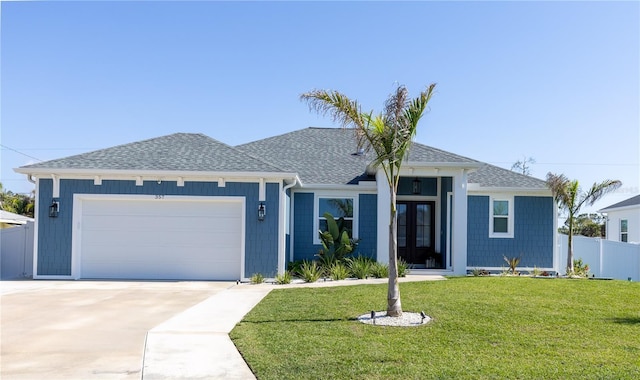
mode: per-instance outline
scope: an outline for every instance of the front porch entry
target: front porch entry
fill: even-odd
[[[414,201],[398,200],[397,205],[398,225],[397,229],[398,243],[398,253],[399,257],[417,269],[424,268],[444,268],[443,261],[440,254],[436,253],[435,236],[436,238],[435,229],[436,224],[435,213],[436,206],[434,201]]]

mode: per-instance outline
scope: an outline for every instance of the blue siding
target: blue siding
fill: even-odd
[[[359,255],[367,256],[375,259],[377,257],[376,253],[377,247],[377,195],[373,194],[359,194],[359,235],[360,241],[357,250],[354,254]]]
[[[38,275],[71,275],[71,253],[73,194],[128,194],[202,196],[244,196],[246,200],[245,255],[245,276],[258,272],[268,274],[275,273],[277,266],[278,234],[279,184],[266,183],[266,197],[267,215],[264,222],[257,221],[258,197],[258,183],[240,183],[228,182],[225,187],[218,187],[216,182],[185,182],[184,187],[178,187],[176,181],[164,181],[159,184],[154,181],[144,181],[143,186],[136,186],[135,181],[115,180],[103,180],[101,185],[94,185],[93,180],[60,180],[60,212],[57,218],[48,218],[48,207],[52,199],[52,179],[39,179],[38,250]]]
[[[489,196],[468,196],[468,230],[467,265],[473,267],[498,267],[507,266],[502,256],[513,257],[522,257],[519,266],[530,267],[553,267],[553,222],[554,214],[552,197],[514,197],[514,238],[489,238]]]
[[[313,245],[313,239],[314,234],[313,227],[314,223],[313,219],[314,215],[314,193],[295,193],[294,195],[294,215],[293,219],[294,231],[294,261],[301,260],[313,260],[321,247],[321,245]]]
[[[427,178],[417,178],[422,183],[421,184],[421,193],[418,195],[427,196],[437,196],[437,178],[429,177]],[[413,181],[416,179],[415,177],[401,177],[399,181],[397,195],[413,195]]]

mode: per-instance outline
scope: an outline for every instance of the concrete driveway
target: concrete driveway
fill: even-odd
[[[22,379],[140,379],[147,332],[163,322],[217,293],[234,285],[230,282],[176,282],[76,281],[24,281],[1,281],[1,369],[0,376],[3,380]]]

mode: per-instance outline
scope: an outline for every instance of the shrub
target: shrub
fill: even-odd
[[[400,258],[398,261],[398,277],[406,277],[406,275],[410,273],[411,266],[412,265]]]
[[[370,272],[373,277],[378,278],[387,278],[389,274],[389,268],[387,264],[377,263],[379,262],[374,262],[371,266]]]
[[[304,281],[309,283],[316,282],[322,275],[322,269],[316,261],[312,261],[304,260],[300,266],[298,274]]]
[[[541,275],[542,273],[542,271],[538,268],[535,265],[534,268],[530,271],[530,275],[536,277]]]
[[[471,273],[474,277],[483,276],[486,271],[483,269],[477,268],[473,268],[475,269],[472,269]]]
[[[365,279],[370,275],[372,266],[374,261],[367,257],[359,256],[355,258],[351,258],[347,260],[349,269],[353,277],[360,279]]]
[[[260,273],[255,273],[251,276],[250,280],[251,284],[260,284],[264,282],[265,280],[265,276]]]
[[[588,264],[584,263],[583,262],[581,258],[577,259],[573,259],[574,266],[574,270],[573,272],[567,271],[567,276],[588,277],[589,275],[589,271],[590,269]]]
[[[344,263],[340,262],[335,262],[329,267],[328,268],[328,276],[333,280],[343,280],[347,278],[350,274],[349,270]]]
[[[291,273],[291,274],[295,274],[299,273],[300,269],[301,266],[304,261],[302,260],[299,260],[295,261],[287,263],[287,271]]]
[[[521,259],[520,257],[516,257],[508,258],[506,256],[502,256],[507,263],[509,267],[510,274],[515,275],[517,274],[516,268],[519,263]]]
[[[317,255],[325,266],[325,268],[329,268],[335,261],[341,261],[345,259],[347,255],[352,254],[357,247],[359,239],[354,239],[350,237],[350,231],[342,216],[337,221],[331,213],[326,212],[322,215],[326,219],[327,225],[327,231],[319,230],[319,236],[323,248],[319,252]]]
[[[290,271],[286,270],[283,274],[277,274],[275,279],[277,284],[281,285],[286,284],[290,284],[292,279],[292,275]]]

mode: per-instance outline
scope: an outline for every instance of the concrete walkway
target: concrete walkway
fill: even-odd
[[[229,333],[239,321],[273,289],[281,289],[301,287],[321,287],[387,283],[388,279],[369,279],[365,280],[322,281],[310,284],[300,283],[284,285],[263,284],[259,285],[241,284],[222,291],[162,323],[148,332],[145,348],[142,379],[146,380],[241,379],[255,379],[255,377],[229,337]],[[444,277],[437,275],[410,275],[398,280],[404,282],[443,280]]]

